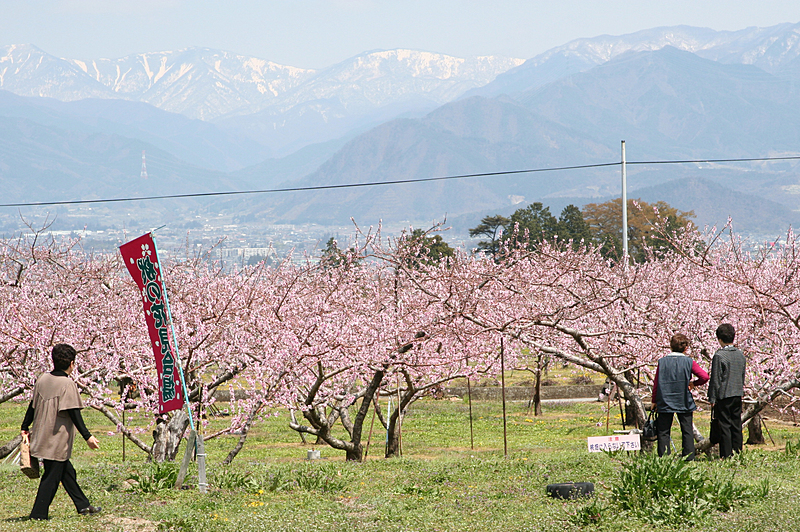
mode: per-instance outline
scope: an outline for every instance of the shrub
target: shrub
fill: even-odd
[[[346,487],[348,480],[347,475],[343,475],[341,470],[337,469],[331,465],[325,465],[309,464],[292,471],[291,478],[297,488],[307,491],[314,491],[322,493],[327,493],[340,492]]]
[[[713,510],[727,512],[738,502],[753,498],[765,498],[769,490],[768,482],[763,482],[749,494],[747,487],[735,483],[733,477],[724,480],[711,476],[694,462],[688,462],[678,457],[667,456],[659,457],[653,454],[643,454],[623,464],[619,483],[612,485],[612,500],[621,508],[647,522],[665,524],[692,524],[706,516]]]
[[[789,458],[795,459],[800,457],[800,439],[798,439],[797,443],[793,443],[791,440],[787,440],[785,447],[785,455]]]
[[[603,503],[598,497],[594,496],[589,503],[583,505],[577,509],[575,513],[570,515],[570,521],[574,524],[582,527],[597,524],[602,520],[604,514],[609,508],[609,506]]]
[[[289,475],[285,474],[285,472],[281,470],[275,470],[268,473],[266,477],[266,481],[264,487],[266,491],[272,492],[287,491],[292,489],[295,484]]]
[[[179,469],[176,463],[165,462],[163,463],[150,463],[145,465],[130,475],[128,482],[131,490],[146,493],[154,493],[161,490],[173,488],[178,478]]]
[[[243,473],[228,469],[222,469],[213,473],[211,485],[219,489],[232,490],[242,490],[253,493],[258,491],[261,487],[258,481],[252,476],[252,472],[248,471]]]

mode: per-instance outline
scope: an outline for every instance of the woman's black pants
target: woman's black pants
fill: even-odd
[[[30,515],[30,519],[49,519],[49,507],[53,500],[58,488],[59,482],[63,485],[78,511],[89,507],[90,503],[78,484],[75,470],[70,461],[62,461],[44,460],[44,473],[41,479],[33,508]]]
[[[675,413],[678,419],[681,431],[682,439],[682,455],[688,460],[693,460],[695,456],[695,445],[693,431],[693,411],[682,413]],[[670,436],[673,419],[673,413],[663,413],[659,412],[656,419],[657,433],[657,445],[658,455],[670,454]]]

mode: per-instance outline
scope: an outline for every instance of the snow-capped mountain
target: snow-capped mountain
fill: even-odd
[[[370,107],[380,107],[399,101],[421,97],[437,104],[448,102],[470,89],[490,82],[499,74],[522,64],[524,60],[489,56],[469,58],[461,58],[440,54],[402,49],[366,52],[323,70],[280,101],[284,108],[311,101],[337,98],[345,105],[362,105]]]
[[[627,52],[656,51],[668,46],[693,53],[704,58],[730,64],[736,63],[753,65],[774,74],[798,68],[800,53],[800,24],[787,23],[765,28],[752,27],[736,31],[723,31],[687,26],[661,27],[618,36],[604,35],[598,37],[577,39],[558,47],[553,48],[526,61],[523,65],[498,76],[496,80],[467,94],[489,96],[517,93],[537,87],[566,76],[585,71]]]
[[[396,50],[367,52],[322,70],[271,104],[254,113],[252,108],[241,107],[230,116],[220,118],[216,122],[225,129],[238,131],[257,141],[268,145],[279,154],[287,154],[308,144],[329,141],[405,114],[420,115],[454,99],[470,89],[484,85],[494,79],[498,74],[523,63],[520,59],[493,57],[460,58],[436,53],[400,49]]]
[[[662,27],[619,36],[601,36],[593,38],[575,40],[537,56],[530,61],[533,65],[542,64],[554,56],[572,54],[579,55],[596,64],[604,63],[616,56],[629,51],[654,51],[669,46],[720,62],[750,64],[772,73],[777,72],[800,55],[800,25],[787,23],[765,28],[753,27],[735,31],[722,31],[686,26]]]
[[[499,74],[521,64],[524,60],[499,57],[460,58],[439,54],[409,50],[378,51],[365,53],[318,72],[279,64],[262,59],[206,48],[192,48],[175,51],[136,54],[117,59],[101,59],[89,61],[57,58],[31,45],[11,45],[0,48],[0,88],[20,95],[52,97],[64,101],[92,98],[116,98],[146,102],[164,110],[210,121],[221,116],[249,114],[268,108],[283,112],[299,104],[334,98],[355,111],[366,107],[372,109],[421,96],[436,104],[445,103],[467,90],[490,82]]]
[[[68,60],[90,77],[111,90],[116,97],[142,101],[164,110],[206,120],[235,111],[243,107],[264,108],[313,75],[314,71],[281,65],[261,59],[205,48],[191,48],[185,50],[138,54],[112,60],[102,59],[89,62]]]
[[[67,101],[89,98],[111,98],[115,97],[106,86],[87,76],[81,69],[67,61],[53,56],[30,44],[0,47],[0,88],[22,96],[34,96],[49,97]]]

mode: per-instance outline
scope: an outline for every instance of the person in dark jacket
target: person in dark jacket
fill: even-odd
[[[743,441],[741,417],[743,389],[744,384],[746,360],[742,351],[732,345],[735,337],[735,328],[730,324],[722,324],[716,329],[716,334],[720,347],[715,353],[712,359],[711,376],[708,391],[708,400],[711,405],[713,418],[718,422],[719,432],[718,438],[720,455],[723,459],[729,457],[735,452],[741,452]]]
[[[72,346],[65,344],[56,344],[52,350],[53,371],[40,376],[34,385],[33,394],[20,430],[24,438],[30,437],[30,456],[43,459],[44,471],[30,517],[34,520],[48,520],[49,508],[60,482],[72,500],[79,514],[88,515],[100,512],[100,507],[92,506],[78,484],[75,470],[70,461],[76,429],[84,438],[91,449],[99,449],[99,442],[85,427],[80,411],[84,407],[76,385],[69,375],[74,371],[76,352]]]
[[[695,387],[706,383],[709,379],[708,374],[695,362],[685,354],[690,344],[689,338],[682,334],[676,334],[670,339],[671,353],[659,360],[654,381],[652,397],[652,407],[657,413],[656,421],[657,431],[657,448],[659,456],[670,453],[670,436],[673,419],[676,415],[680,425],[682,437],[682,456],[689,460],[693,460],[695,455],[695,447],[693,429],[693,411],[697,408],[691,392]],[[690,380],[693,374],[697,377],[694,381]]]

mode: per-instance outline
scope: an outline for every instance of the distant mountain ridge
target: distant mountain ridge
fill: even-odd
[[[273,62],[223,51],[201,48],[190,48],[184,50],[137,54],[117,59],[100,59],[89,62],[67,60],[106,87],[117,97],[145,102],[161,109],[199,119],[208,120],[253,105],[267,106],[313,75],[315,71],[277,64]]]
[[[112,134],[138,140],[164,151],[193,165],[217,171],[231,171],[260,163],[271,154],[269,149],[257,143],[223,130],[212,123],[188,118],[182,115],[163,111],[145,103],[122,100],[89,98],[70,102],[64,102],[50,98],[19,96],[0,89],[0,116],[23,118],[46,127],[54,127],[66,131]]]
[[[566,76],[582,72],[608,61],[624,53],[659,50],[668,46],[692,53],[704,58],[724,63],[736,63],[756,66],[770,73],[790,72],[796,69],[800,63],[800,24],[785,23],[765,28],[752,27],[736,31],[719,31],[688,26],[659,27],[618,36],[605,35],[578,39],[546,51],[528,60],[520,66],[498,76],[496,80],[482,87],[471,90],[465,96],[479,95],[488,96],[517,93],[533,89]]]
[[[509,97],[469,97],[443,106],[420,119],[391,121],[356,137],[300,184],[332,184],[416,178],[599,163],[619,160],[619,140],[626,139],[631,159],[653,160],[751,157],[800,154],[800,94],[793,83],[752,65],[722,64],[669,46],[654,51],[628,52],[591,69]],[[618,168],[541,174],[520,175],[288,196],[268,206],[277,218],[286,221],[305,219],[327,224],[351,216],[366,220],[431,219],[494,208],[507,209],[521,198],[528,202],[568,197],[601,198],[620,193]],[[675,180],[709,176],[719,182],[712,203],[698,203],[698,219],[705,223],[725,223],[725,212],[747,217],[742,226],[765,229],[800,219],[792,209],[797,205],[795,162],[775,165],[708,164],[638,166],[629,168],[629,193],[635,198],[636,190]],[[752,196],[789,206],[750,216],[745,205],[720,205],[728,198],[738,202]],[[695,207],[681,205],[690,198],[668,190],[680,209],[689,210]]]
[[[499,74],[522,63],[522,59],[495,57],[459,58],[442,54],[403,49],[366,52],[320,71],[282,65],[266,60],[209,48],[193,48],[171,51],[136,54],[117,59],[100,59],[89,61],[56,58],[31,44],[0,46],[0,88],[20,95],[50,97],[65,101],[87,98],[118,98],[145,102],[164,110],[206,120],[234,114],[249,114],[271,106],[284,110],[304,102],[337,97],[347,106],[365,102],[377,107],[422,93],[434,103],[441,104],[469,89],[490,82]]]
[[[217,123],[226,130],[244,134],[251,140],[269,148],[271,156],[284,156],[307,145],[336,139],[355,129],[364,129],[406,113],[418,115],[454,99],[464,92],[492,81],[497,75],[523,63],[522,59],[489,56],[466,58],[406,49],[369,51],[318,71],[282,65],[262,59],[206,48],[191,48],[175,51],[135,54],[117,59],[78,60],[57,58],[32,45],[10,45],[0,48],[0,89],[24,96],[43,96],[65,101],[85,99],[122,99],[147,103],[163,110]]]
[[[611,162],[619,159],[619,140],[627,140],[629,160],[729,158],[800,154],[800,24],[726,32],[682,26],[573,41],[526,61],[490,57],[466,59],[409,50],[371,51],[318,71],[295,69],[222,52],[200,48],[85,63],[55,58],[31,46],[0,47],[0,88],[29,97],[0,92],[0,184],[14,201],[148,194],[159,179],[169,191],[243,190],[375,182]],[[239,196],[206,202],[210,210],[241,213],[266,222],[344,224],[351,218],[370,224],[380,220],[421,225],[446,216],[468,220],[474,213],[507,212],[534,200],[553,203],[602,201],[619,193],[618,167],[286,194]],[[745,164],[733,163],[628,166],[629,196],[653,201],[662,197],[681,210],[695,210],[701,223],[724,223],[730,214],[741,229],[770,231],[800,220],[800,165],[795,161]],[[138,177],[141,153],[146,148],[153,180],[143,184]],[[204,114],[205,122],[168,112],[166,108]]]

